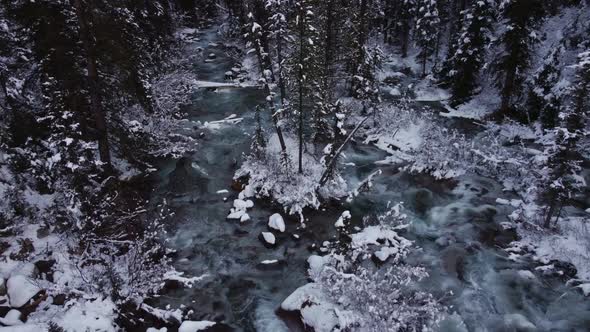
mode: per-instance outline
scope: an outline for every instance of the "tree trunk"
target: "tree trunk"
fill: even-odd
[[[304,40],[305,36],[304,31],[304,10],[301,6],[299,16],[299,41],[300,45],[299,60],[299,79],[298,77],[299,85],[299,125],[298,132],[299,140],[298,163],[298,171],[301,175],[303,172],[302,160],[303,156],[303,124],[304,120],[303,111],[303,94],[304,72]]]
[[[501,102],[500,115],[505,116],[509,115],[511,107],[510,107],[514,86],[514,82],[516,74],[516,68],[511,68],[507,70],[503,88],[501,94],[502,95]]]
[[[73,0],[73,4],[77,15],[79,25],[80,37],[86,52],[87,70],[87,75],[89,87],[90,99],[90,107],[94,118],[100,158],[101,162],[105,163],[109,170],[111,167],[111,161],[108,134],[105,115],[102,109],[98,74],[95,50],[90,32],[84,13],[84,7],[81,0]]]
[[[283,70],[283,65],[282,44],[283,40],[282,39],[282,34],[280,31],[277,35],[277,55],[278,67],[279,85],[281,105],[284,109],[286,94],[286,85],[284,81]]]
[[[333,22],[334,18],[333,12],[334,0],[328,0],[326,17],[326,34],[325,43],[324,66],[324,89],[327,95],[328,102],[330,102],[330,86],[332,59],[333,49]]]
[[[409,33],[409,22],[403,22],[401,41],[401,44],[402,58],[406,58],[408,54]]]

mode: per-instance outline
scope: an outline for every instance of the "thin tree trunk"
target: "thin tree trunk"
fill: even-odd
[[[303,124],[304,120],[303,111],[303,91],[304,69],[304,13],[303,8],[301,6],[299,16],[299,40],[300,44],[299,61],[299,126],[298,130],[299,140],[298,163],[298,171],[301,175],[303,172],[302,160],[303,156]]]
[[[357,125],[347,137],[344,141],[339,147],[334,154],[334,155],[330,160],[320,179],[319,185],[320,187],[324,185],[330,177],[333,171],[334,166],[336,161],[346,145],[352,138],[355,134],[361,127],[370,117],[370,115],[361,120]]]
[[[106,164],[107,168],[111,169],[111,161],[108,134],[105,115],[102,109],[99,87],[99,81],[98,74],[95,51],[87,22],[84,16],[84,8],[81,0],[73,0],[73,4],[75,8],[78,20],[80,33],[80,37],[86,52],[87,68],[88,73],[87,75],[89,87],[90,99],[90,105],[92,113],[94,117],[98,143],[100,160]]]
[[[277,34],[277,57],[279,74],[279,83],[280,95],[281,105],[283,108],[285,104],[286,92],[286,86],[284,81],[283,72],[283,65],[282,44],[283,40],[282,39],[282,33],[280,32],[278,33]]]
[[[500,115],[507,116],[510,112],[510,104],[513,92],[516,68],[510,68],[506,74],[504,85],[502,91]]]

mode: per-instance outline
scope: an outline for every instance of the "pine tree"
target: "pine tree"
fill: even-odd
[[[577,74],[576,80],[570,90],[568,101],[559,116],[561,124],[553,130],[555,134],[555,142],[549,149],[548,167],[549,171],[544,195],[549,207],[545,216],[544,227],[550,227],[554,217],[556,223],[559,219],[562,208],[586,187],[586,183],[581,173],[582,169],[581,164],[583,160],[581,148],[578,143],[583,136],[588,134],[584,131],[587,128],[590,110],[590,103],[587,96],[590,91],[590,50],[579,54],[579,60],[576,66]]]
[[[440,21],[438,10],[437,0],[420,0],[417,5],[418,9],[416,15],[417,16],[415,29],[416,43],[420,50],[418,57],[421,59],[422,67],[422,75],[426,76],[426,67],[428,59],[435,53],[437,42],[437,37]]]
[[[276,109],[274,97],[275,95],[270,86],[274,79],[272,59],[265,44],[268,44],[267,34],[264,30],[263,26],[257,22],[253,13],[247,15],[248,19],[248,23],[246,27],[247,32],[244,36],[248,42],[247,43],[247,47],[252,47],[257,56],[261,75],[260,82],[263,86],[267,96],[266,98],[275,130],[277,134],[281,148],[282,153],[286,159],[287,157],[287,150],[281,127],[279,120],[280,113]],[[259,15],[266,16],[266,13]],[[264,24],[268,27],[269,23]]]
[[[527,104],[530,121],[536,121],[539,117],[544,129],[551,129],[557,125],[558,115],[561,108],[562,99],[561,92],[555,90],[556,85],[559,81],[561,73],[560,67],[561,61],[561,57],[565,51],[564,46],[560,45],[553,49],[538,72],[533,76],[527,99]]]
[[[313,11],[313,7],[310,0],[299,0],[295,2],[295,20],[292,34],[295,38],[294,52],[292,58],[291,72],[297,76],[294,82],[294,87],[296,91],[293,95],[297,98],[294,104],[297,105],[297,119],[298,117],[297,130],[299,147],[298,154],[298,172],[303,174],[303,155],[304,145],[306,116],[307,110],[312,109],[317,106],[316,99],[318,96],[317,90],[320,85],[315,76],[319,73],[318,59],[317,57],[320,53],[318,49],[318,41],[317,30],[313,24],[315,15]]]
[[[502,47],[503,51],[494,64],[497,85],[500,90],[501,100],[501,104],[498,116],[504,117],[511,114],[514,110],[515,97],[520,97],[517,92],[522,90],[522,85],[526,78],[526,71],[529,67],[531,55],[534,47],[538,39],[535,30],[539,17],[542,13],[542,8],[539,0],[505,0],[501,3],[500,8],[503,19],[505,30],[498,40]]]
[[[417,11],[418,7],[417,0],[399,0],[400,2],[398,6],[398,16],[397,30],[400,37],[400,44],[402,56],[403,58],[407,57],[410,40],[410,34]]]
[[[260,108],[258,105],[255,109],[255,118],[256,126],[254,134],[251,145],[251,153],[256,159],[260,160],[264,158],[264,152],[266,145],[265,133],[261,123]]]
[[[490,41],[490,33],[491,25],[494,14],[491,0],[476,1],[469,7],[461,12],[460,24],[461,28],[454,38],[447,60],[444,66],[448,80],[452,93],[452,102],[455,105],[465,102],[473,93],[477,86],[478,75],[484,64],[485,59],[486,47]]]

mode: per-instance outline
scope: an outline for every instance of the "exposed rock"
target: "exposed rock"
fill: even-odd
[[[552,260],[548,263],[553,265],[555,269],[557,275],[564,277],[566,279],[570,279],[575,278],[577,274],[577,270],[575,266],[571,263],[563,261],[556,260]]]
[[[256,265],[257,270],[267,271],[280,270],[287,266],[286,261],[282,260],[264,260]]]
[[[3,296],[7,294],[6,283],[4,279],[0,277],[0,296]]]
[[[34,263],[35,266],[39,272],[40,275],[45,277],[45,279],[51,282],[53,282],[53,265],[57,262],[54,260],[41,260]]]
[[[58,294],[54,296],[53,295],[53,299],[52,304],[61,306],[65,304],[67,298],[65,294]]]
[[[467,253],[464,249],[456,246],[452,246],[444,249],[441,255],[442,260],[442,264],[445,271],[451,275],[456,277],[460,280],[463,280],[464,271],[465,257]]]
[[[18,239],[17,242],[20,247],[19,251],[17,252],[12,253],[8,256],[13,260],[24,261],[33,251],[34,253],[34,248],[32,240],[28,238],[24,238],[26,239]]]

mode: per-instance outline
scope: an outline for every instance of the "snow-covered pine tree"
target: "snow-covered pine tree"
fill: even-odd
[[[257,3],[257,12],[263,19],[265,23],[261,24],[258,23],[255,16],[251,11],[247,16],[248,23],[245,28],[246,33],[244,35],[247,41],[247,46],[256,53],[260,72],[260,83],[262,84],[267,95],[266,99],[271,114],[271,118],[280,143],[282,153],[285,160],[287,157],[287,149],[283,135],[279,118],[281,111],[276,109],[275,96],[275,92],[271,89],[270,85],[275,79],[273,70],[272,59],[268,49],[268,34],[263,26],[272,26],[268,21],[268,14],[265,10],[269,8],[259,8],[263,4]]]
[[[545,61],[537,73],[533,77],[529,89],[527,101],[527,107],[530,121],[534,121],[540,118],[543,129],[550,129],[556,127],[562,100],[561,91],[556,91],[556,86],[559,81],[561,73],[560,65],[562,56],[565,51],[563,45],[559,45],[551,50],[550,54],[546,57]]]
[[[411,32],[414,20],[416,17],[418,7],[417,0],[399,0],[397,15],[398,19],[397,26],[397,33],[399,36],[399,40],[401,50],[401,54],[403,58],[407,57],[410,40],[410,32]]]
[[[255,118],[256,126],[254,134],[252,138],[251,149],[251,153],[256,159],[260,160],[264,158],[264,152],[266,145],[266,141],[265,134],[264,130],[262,126],[260,111],[260,106],[256,106],[255,111]]]
[[[500,108],[497,114],[500,118],[506,116],[512,115],[520,120],[524,120],[523,114],[518,114],[514,113],[516,100],[521,96],[519,92],[522,91],[522,85],[526,78],[526,71],[529,67],[533,49],[538,40],[537,34],[535,31],[539,18],[543,13],[541,0],[503,0],[499,7],[501,12],[502,22],[504,26],[504,30],[497,40],[501,48],[501,52],[493,64],[493,68],[496,76],[496,84],[500,90],[501,102]]]
[[[562,208],[567,204],[586,187],[586,183],[581,173],[582,169],[581,164],[583,160],[582,154],[589,151],[582,151],[579,142],[583,137],[588,135],[587,129],[590,110],[590,103],[587,96],[590,91],[590,51],[579,53],[576,69],[576,80],[571,88],[564,107],[559,115],[560,125],[553,130],[555,137],[554,144],[548,148],[548,175],[543,194],[545,200],[549,206],[544,219],[544,225],[546,229],[559,220]]]
[[[422,66],[422,75],[426,76],[426,70],[427,62],[431,56],[435,53],[437,41],[437,37],[440,21],[438,10],[437,0],[419,0],[417,6],[415,31],[414,32],[416,40],[415,41],[417,46],[420,50],[419,56]]]
[[[315,16],[311,0],[298,0],[294,2],[295,10],[294,20],[292,28],[292,35],[294,36],[293,51],[291,55],[290,72],[294,79],[292,79],[293,97],[292,103],[296,108],[297,126],[298,146],[298,172],[303,174],[303,155],[307,113],[317,107],[317,98],[322,95],[319,93],[320,85],[317,78],[319,71],[318,55],[322,53],[318,49],[318,29],[313,25]]]
[[[485,59],[486,48],[490,40],[490,30],[494,15],[493,8],[493,4],[491,0],[475,1],[466,9],[461,12],[460,23],[460,29],[455,36],[444,67],[445,71],[444,75],[448,77],[448,82],[452,92],[452,103],[456,105],[464,102],[472,95],[478,84],[477,81],[479,72],[483,66]]]

